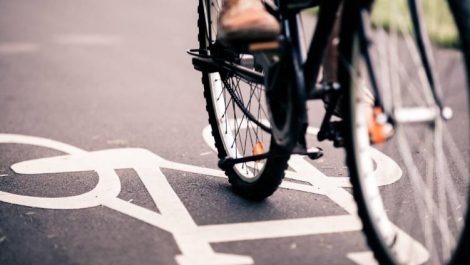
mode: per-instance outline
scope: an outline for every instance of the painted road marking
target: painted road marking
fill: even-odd
[[[68,45],[89,46],[110,46],[118,44],[122,41],[120,38],[116,36],[100,34],[64,34],[62,35],[57,35],[53,37],[53,42],[63,45]]]
[[[92,190],[80,195],[57,198],[32,197],[0,191],[0,201],[26,206],[51,209],[79,209],[103,205],[169,232],[172,234],[182,254],[175,258],[180,265],[253,264],[252,257],[222,253],[218,253],[213,250],[209,243],[320,234],[357,231],[361,229],[360,221],[355,214],[356,208],[351,195],[329,177],[323,174],[300,156],[293,156],[288,164],[295,170],[289,172],[281,187],[306,192],[325,195],[347,211],[349,215],[304,218],[257,222],[199,226],[194,221],[181,201],[169,184],[161,169],[164,168],[217,177],[225,177],[222,171],[169,161],[145,149],[127,148],[89,152],[70,145],[47,139],[22,135],[0,134],[0,143],[17,143],[44,147],[61,151],[68,155],[26,161],[12,165],[11,169],[20,174],[41,174],[86,171],[97,171],[99,178],[98,184]],[[125,168],[135,169],[161,213],[155,212],[123,200],[117,197],[121,189],[120,179],[114,170]],[[370,264],[374,261],[369,253],[360,252],[346,254],[350,259],[359,264]],[[289,182],[289,178],[302,181],[307,184]],[[408,243],[417,244],[412,238]]]
[[[121,44],[122,40],[119,36],[99,34],[64,34],[60,35],[56,35],[52,37],[51,42],[58,45],[79,46],[83,46],[87,47],[96,46],[96,47],[103,46],[115,46]],[[33,53],[38,51],[42,48],[44,48],[44,42],[42,45],[36,42],[14,41],[0,41],[0,56],[15,55]]]
[[[40,48],[39,44],[27,42],[0,42],[0,55],[14,55],[18,54],[31,53],[36,51]]]

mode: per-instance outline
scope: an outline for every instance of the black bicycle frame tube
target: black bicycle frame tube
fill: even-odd
[[[325,56],[326,49],[335,24],[340,4],[343,0],[325,0],[320,6],[320,10],[317,23],[312,41],[307,55],[307,59],[304,65],[305,78],[305,83],[308,90],[308,94],[310,94],[311,90],[315,89],[320,68]]]
[[[293,117],[298,125],[293,133],[297,144],[300,144],[304,148],[305,142],[304,137],[308,122],[306,106],[307,94],[305,83],[305,73],[303,70],[303,63],[305,58],[304,41],[302,33],[299,29],[300,25],[300,14],[298,10],[293,10],[288,8],[287,1],[278,0],[279,12],[282,25],[284,40],[283,40],[286,53],[281,60],[288,60],[283,63],[289,64],[292,69],[288,75],[291,79],[294,97],[293,98],[293,106],[297,115]],[[279,90],[286,89],[285,87],[278,87]],[[295,145],[289,147],[295,148]]]
[[[359,24],[358,33],[361,53],[364,59],[366,66],[367,71],[372,88],[372,90],[374,97],[374,106],[378,106],[385,110],[385,106],[380,93],[380,88],[375,69],[373,65],[369,50],[371,33],[369,28],[371,24],[370,21],[370,10],[366,8],[362,8],[359,12]]]
[[[422,11],[417,4],[416,0],[408,0],[408,5],[410,10],[410,14],[412,19],[412,23],[416,37],[416,41],[425,72],[435,101],[441,110],[441,112],[444,107],[440,95],[441,91],[440,90],[439,84],[436,79],[437,76],[434,67],[434,63],[431,56],[431,51],[430,42],[425,34],[425,27],[422,22]]]
[[[299,15],[300,17],[299,11],[293,12],[288,8],[288,1],[278,0],[279,7],[279,11],[281,18],[281,22],[283,25],[283,30],[284,30],[283,34],[286,38],[286,40],[290,42],[290,44],[293,49],[291,49],[292,55],[296,60],[303,63],[304,57],[302,53],[304,45],[302,37],[299,30],[300,22]]]

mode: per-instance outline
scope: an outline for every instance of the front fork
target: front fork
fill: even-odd
[[[420,57],[433,98],[436,105],[440,111],[440,116],[445,120],[452,118],[452,110],[448,107],[445,106],[442,100],[442,90],[436,73],[431,50],[431,46],[429,38],[426,33],[426,29],[423,23],[423,12],[420,4],[421,0],[408,0],[408,4],[416,43]],[[384,105],[380,92],[380,85],[377,79],[376,71],[373,66],[369,50],[372,43],[372,33],[370,15],[371,9],[373,5],[373,0],[364,1],[364,6],[359,7],[359,37],[361,53],[364,59],[375,99],[374,106],[380,108],[387,113],[391,114],[389,117],[393,124],[393,110]]]

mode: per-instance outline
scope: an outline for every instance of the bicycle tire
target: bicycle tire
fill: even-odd
[[[244,129],[253,131],[253,137],[261,140],[259,126],[244,117],[239,123],[236,113],[240,113],[233,101],[231,106],[226,106],[232,99],[227,99],[230,95],[225,96],[227,89],[238,90],[230,87],[234,77],[224,77],[219,73],[208,73],[202,72],[202,81],[204,88],[204,96],[206,103],[206,109],[209,116],[208,120],[212,130],[212,134],[219,159],[230,157],[235,158],[250,155],[246,146],[242,148],[243,142],[238,141],[236,137],[240,135],[239,131]],[[229,168],[223,169],[235,193],[250,200],[261,200],[273,194],[279,186],[285,174],[289,155],[270,157],[269,158],[249,163],[241,163]],[[220,0],[200,0],[198,8],[198,38],[200,49],[209,49],[211,44],[215,41],[218,14],[213,14],[220,11]],[[249,143],[254,151],[255,146],[269,146],[269,148],[261,148],[265,151],[277,151],[278,147],[269,133],[264,133],[262,145],[258,145],[259,141]],[[265,97],[264,89],[259,84],[258,102],[254,103],[258,109],[257,117],[261,123],[267,123],[269,117],[265,108],[260,116],[260,108],[264,108],[260,99]],[[244,100],[241,92],[244,88],[239,88],[240,101],[247,105],[246,108],[250,109],[251,100]],[[251,86],[245,80],[239,79],[234,82],[245,84],[245,88]],[[227,129],[227,124],[231,123],[230,119],[234,120],[232,129]],[[257,162],[262,167],[258,170],[255,169]],[[211,13],[209,17],[206,7],[211,8]],[[222,110],[220,101],[224,101],[223,106],[224,110]],[[253,171],[248,172],[250,164]],[[235,139],[232,134],[235,129]],[[236,50],[230,53],[237,54]],[[231,108],[233,113],[228,113]],[[214,36],[209,40],[210,35]],[[209,26],[211,31],[209,35]]]
[[[369,245],[379,263],[388,265],[405,264],[463,264],[469,260],[468,251],[470,233],[469,228],[470,217],[468,213],[470,203],[468,158],[469,90],[469,75],[470,0],[458,1],[450,0],[451,12],[456,24],[456,30],[460,36],[459,57],[463,79],[455,82],[465,95],[458,94],[458,106],[465,105],[461,108],[455,108],[454,117],[461,119],[449,129],[439,129],[450,126],[453,121],[445,122],[438,114],[432,126],[415,125],[411,128],[402,120],[398,120],[394,139],[374,148],[393,158],[401,170],[401,178],[387,187],[378,187],[377,178],[373,173],[374,165],[370,156],[371,148],[365,104],[362,99],[360,86],[365,85],[357,78],[364,78],[360,67],[364,64],[360,48],[359,25],[350,22],[359,20],[360,1],[346,1],[344,8],[340,49],[342,66],[339,72],[340,80],[346,91],[345,109],[346,109],[345,121],[347,128],[346,146],[347,162],[353,187],[353,194],[358,206],[358,213],[363,223],[363,229]],[[388,110],[395,111],[408,108],[408,99],[403,100],[403,95],[399,96],[403,105],[398,105],[395,92],[395,99],[391,103],[383,94],[384,87],[380,94],[389,105]],[[465,130],[458,140],[464,144],[458,146],[457,151],[449,143],[452,139],[452,128],[458,126]],[[467,162],[463,164],[463,169],[456,169],[458,162],[447,160],[447,156],[458,151]],[[433,137],[430,150],[425,150],[416,145],[429,141],[428,133]],[[412,130],[421,130],[425,132],[417,137],[409,135]],[[449,85],[444,87],[453,92],[447,94],[457,95]],[[407,241],[412,244],[408,250],[403,242]],[[382,42],[376,43],[372,40],[373,45],[387,45]],[[403,195],[405,191],[412,193],[412,197]],[[398,87],[389,86],[389,90],[398,90]],[[401,32],[401,38],[406,38],[406,32]],[[444,182],[446,191],[439,189]],[[411,234],[411,240],[403,234]],[[461,181],[461,185],[450,187]],[[391,69],[391,73],[400,71]],[[378,33],[379,29],[375,29],[374,34]],[[426,174],[426,179],[419,177]],[[413,142],[418,139],[424,142]],[[388,34],[394,32],[390,28]],[[410,83],[415,81],[410,77]],[[426,159],[432,156],[433,160]],[[438,206],[433,209],[429,206]]]

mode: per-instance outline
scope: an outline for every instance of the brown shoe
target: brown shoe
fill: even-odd
[[[280,33],[280,26],[275,17],[274,17],[265,10],[264,6],[260,0],[224,0],[221,13],[219,17],[219,29],[217,37],[218,40],[226,43],[241,42],[265,41],[275,39]]]

